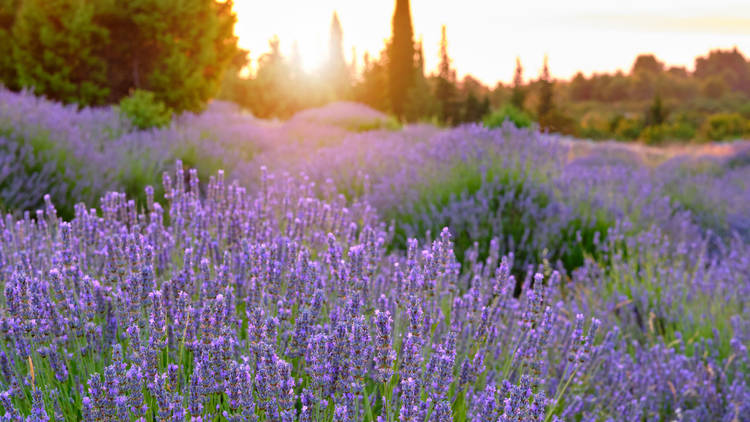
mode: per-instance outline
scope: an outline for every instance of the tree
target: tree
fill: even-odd
[[[381,53],[378,59],[371,59],[369,53],[365,52],[363,60],[363,69],[361,79],[354,88],[354,96],[355,100],[361,102],[381,111],[386,112],[390,111],[391,100],[389,95],[389,81],[388,74],[387,53],[385,49]]]
[[[415,53],[409,0],[396,0],[396,5],[392,21],[392,36],[388,48],[388,73],[389,91],[392,110],[399,120],[403,118],[404,106],[409,89],[414,85],[414,61]]]
[[[554,100],[554,82],[550,76],[547,56],[545,56],[543,68],[539,80],[539,98],[537,106],[537,116],[540,127],[551,132],[567,134],[575,134],[575,123],[571,118],[555,107]]]
[[[657,93],[654,97],[653,101],[651,105],[646,112],[645,118],[644,120],[645,126],[658,126],[664,123],[666,119],[666,111],[662,103],[661,96]]]
[[[292,114],[288,104],[289,98],[287,94],[291,78],[288,64],[280,52],[280,42],[278,37],[274,36],[269,41],[269,51],[259,58],[258,69],[256,76],[251,85],[252,92],[249,106],[254,115],[262,118],[275,117],[287,117]]]
[[[414,83],[408,92],[404,108],[404,117],[406,121],[413,122],[422,119],[429,120],[438,116],[440,112],[440,105],[434,95],[430,85],[424,74],[424,66],[423,45],[421,37],[415,49],[415,56]]]
[[[14,24],[13,34],[15,39],[14,58],[17,64],[19,83],[53,99],[83,104],[116,103],[138,89],[154,92],[156,100],[164,103],[176,111],[199,111],[216,92],[230,63],[236,57],[237,47],[234,31],[235,18],[231,1],[203,0],[24,0]]]
[[[726,83],[730,89],[744,92],[750,94],[750,67],[744,57],[736,48],[729,50],[711,50],[707,57],[697,57],[695,63],[695,76],[700,79],[708,79],[714,76],[722,78]]]
[[[490,105],[489,104],[489,97],[485,95],[481,103],[472,89],[468,94],[464,104],[463,117],[463,122],[477,122],[482,120],[489,112]]]
[[[665,66],[663,62],[659,61],[653,54],[640,54],[636,59],[631,69],[631,75],[642,74],[646,74],[655,75],[660,73],[664,71]]]
[[[448,54],[448,47],[447,40],[446,27],[444,24],[441,29],[440,58],[439,68],[436,84],[436,88],[435,96],[441,105],[441,118],[443,122],[451,125],[460,122],[460,104],[457,98],[456,75],[455,71],[451,66],[451,60]]]
[[[13,56],[13,51],[15,42],[13,38],[12,30],[19,5],[20,0],[0,0],[0,83],[7,88],[14,90],[19,89],[17,77],[16,66]]]
[[[587,80],[585,76],[579,71],[575,76],[570,83],[570,98],[574,101],[583,101],[592,100],[594,92],[593,80],[591,81]]]
[[[14,49],[12,58],[15,62],[19,86],[32,88],[36,94],[67,103],[76,102],[83,105],[92,105],[104,103],[109,93],[106,70],[107,64],[100,54],[102,47],[107,41],[107,30],[95,22],[95,9],[93,3],[74,0],[24,0],[21,5],[13,27]]]
[[[514,75],[512,92],[511,97],[511,102],[514,106],[520,110],[523,110],[525,101],[526,94],[523,85],[523,68],[520,61],[520,57],[516,57],[516,66]]]
[[[237,50],[237,39],[234,34],[235,15],[232,10],[232,1],[198,0],[102,0],[107,5],[97,19],[109,30],[110,38],[105,57],[108,64],[108,78],[111,88],[110,101],[116,102],[134,89],[144,89],[154,92],[157,98],[177,111],[187,110],[196,111],[201,110],[209,98],[216,94],[225,71],[236,56]]]
[[[541,123],[552,111],[554,107],[553,98],[553,82],[551,79],[548,66],[548,57],[545,55],[543,68],[539,80],[539,101],[537,107],[537,116]]]
[[[347,65],[344,57],[343,46],[343,31],[337,13],[334,12],[331,23],[329,44],[328,61],[326,68],[326,78],[333,91],[335,97],[339,99],[345,97],[349,88],[350,78]]]

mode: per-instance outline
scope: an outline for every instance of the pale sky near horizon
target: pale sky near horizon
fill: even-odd
[[[537,78],[545,53],[549,56],[550,71],[555,78],[569,78],[579,70],[587,74],[629,69],[638,53],[652,53],[669,65],[685,66],[692,70],[695,57],[706,54],[710,49],[736,47],[750,57],[750,1],[716,0],[709,2],[702,0],[567,0],[484,1],[478,0],[411,0],[411,9],[415,39],[423,38],[426,70],[431,71],[437,67],[441,25],[446,24],[449,53],[460,77],[469,73],[489,85],[512,80],[516,56],[521,57],[526,79]],[[278,34],[283,54],[289,55],[293,42],[297,41],[305,70],[312,71],[326,58],[331,17],[336,10],[342,25],[346,58],[350,60],[355,46],[359,65],[365,51],[376,57],[390,34],[394,0],[234,0],[238,21],[235,29],[241,47],[249,49],[253,67],[260,55],[268,51],[268,39]]]

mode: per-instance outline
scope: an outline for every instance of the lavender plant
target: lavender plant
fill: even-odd
[[[0,404],[5,420],[174,420],[363,421],[746,420],[750,412],[750,315],[743,299],[749,293],[747,165],[740,145],[735,155],[716,159],[679,157],[665,162],[612,144],[589,144],[507,126],[495,131],[472,125],[449,130],[420,126],[352,133],[348,121],[381,117],[345,103],[283,122],[263,122],[218,102],[202,115],[178,115],[169,127],[138,132],[105,109],[73,110],[23,94],[0,93],[0,207],[9,213],[0,224]],[[192,167],[162,171],[181,157]]]

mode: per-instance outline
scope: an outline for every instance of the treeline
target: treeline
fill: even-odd
[[[31,89],[35,94],[66,103],[76,103],[83,106],[113,104],[127,100],[124,109],[131,110],[141,119],[163,118],[173,111],[200,111],[217,93],[227,68],[238,55],[237,42],[234,32],[235,17],[232,1],[194,0],[0,0],[0,83],[11,90]]]
[[[596,139],[611,138],[626,140],[638,140],[648,143],[694,140],[701,141],[734,139],[750,135],[750,64],[737,47],[729,50],[714,50],[703,56],[696,58],[692,73],[683,67],[668,67],[654,55],[646,54],[637,57],[628,73],[598,74],[586,77],[579,73],[570,80],[559,84],[560,99],[566,110],[576,123],[577,135]]]
[[[258,57],[251,69],[249,52],[238,49],[231,0],[0,0],[0,83],[10,90],[28,89],[50,99],[83,106],[117,104],[138,128],[167,124],[173,112],[200,111],[212,97],[234,101],[261,118],[287,118],[298,111],[338,100],[354,100],[391,114],[405,122],[424,121],[446,125],[480,121],[496,127],[508,119],[520,126],[538,125],[543,130],[596,139],[637,140],[648,143],[695,140],[721,140],[750,136],[750,65],[739,50],[715,50],[695,60],[694,72],[682,67],[669,67],[652,55],[639,55],[629,71],[585,76],[580,73],[568,81],[552,79],[545,57],[543,70],[537,78],[524,79],[522,64],[517,60],[514,82],[488,87],[469,75],[459,80],[450,56],[446,29],[443,25],[437,70],[429,74],[424,70],[425,45],[414,37],[409,0],[396,0],[392,23],[392,35],[377,55],[364,54],[360,63],[355,53],[350,64],[344,58],[342,25],[335,13],[331,22],[329,51],[325,66],[315,75],[304,72],[296,45],[288,57],[282,56],[278,37],[269,41],[269,50]]]
[[[331,25],[328,61],[317,75],[303,72],[299,53],[294,45],[289,58],[280,53],[280,39],[270,40],[270,50],[260,56],[250,75],[240,76],[250,62],[246,51],[225,76],[220,97],[238,103],[260,117],[287,118],[299,110],[338,100],[354,100],[394,115],[404,122],[426,121],[448,125],[480,121],[494,128],[509,119],[519,126],[537,125],[543,130],[596,139],[638,140],[648,143],[694,140],[698,141],[731,139],[750,135],[750,64],[738,50],[716,50],[696,59],[694,72],[682,67],[668,67],[650,53],[638,56],[629,72],[602,73],[586,76],[580,73],[570,80],[556,80],[551,77],[546,57],[542,71],[536,78],[524,79],[522,63],[517,59],[514,82],[488,87],[469,75],[459,80],[449,54],[446,27],[442,28],[438,69],[428,75],[424,68],[424,45],[414,39],[408,0],[397,0],[392,23],[392,35],[376,57],[365,53],[358,65],[356,53],[351,63],[345,62],[340,21],[334,13]]]
[[[421,121],[440,122],[451,125],[481,120],[490,110],[491,90],[470,75],[459,81],[448,53],[448,44],[445,25],[442,29],[439,72],[427,75],[424,68],[424,48],[421,40],[415,42],[408,0],[397,0],[392,22],[392,35],[377,57],[365,52],[360,66],[355,58],[350,64],[344,60],[343,35],[338,16],[334,13],[331,23],[329,51],[326,63],[318,74],[312,75],[303,71],[298,50],[295,43],[288,58],[280,53],[280,40],[275,36],[269,43],[269,51],[260,55],[251,75],[241,76],[249,61],[247,54],[226,75],[220,95],[222,99],[234,101],[261,117],[287,118],[299,110],[337,100],[353,100],[394,115],[400,120],[410,122]]]
[[[524,83],[521,64],[517,61],[515,82],[508,86],[498,84],[491,93],[492,105],[500,104],[485,121],[495,126],[508,118],[520,126],[527,126],[536,121],[542,129],[593,139],[614,139],[655,144],[671,142],[730,140],[750,136],[750,63],[737,48],[728,50],[717,49],[695,59],[695,71],[689,71],[684,67],[669,67],[652,54],[638,55],[628,72],[601,73],[588,76],[578,73],[570,80],[551,80],[546,62],[541,77]]]

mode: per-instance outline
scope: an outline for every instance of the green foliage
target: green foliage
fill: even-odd
[[[143,90],[135,90],[127,97],[122,99],[119,105],[119,112],[126,118],[130,120],[133,125],[139,129],[146,129],[165,126],[170,123],[172,115],[172,111],[162,102],[158,100],[152,92]]]
[[[488,96],[481,101],[476,96],[473,91],[470,91],[464,103],[462,119],[463,122],[477,122],[482,120],[489,112],[490,105]]]
[[[633,140],[638,139],[643,128],[643,122],[639,119],[631,117],[617,116],[613,122],[614,134],[617,140]]]
[[[511,99],[511,104],[517,108],[523,111],[526,95],[525,90],[523,86],[523,68],[520,61],[520,57],[516,57],[516,66],[514,74],[513,86],[512,90]]]
[[[404,118],[409,122],[413,122],[423,120],[428,120],[432,118],[437,118],[441,110],[440,104],[437,98],[433,93],[430,85],[425,77],[419,72],[415,78],[415,82],[408,92],[404,110]]]
[[[396,117],[400,119],[404,117],[404,107],[407,97],[407,93],[414,84],[415,52],[409,0],[397,0],[392,22],[392,37],[388,46],[388,77],[391,106]]]
[[[250,109],[254,115],[263,118],[274,116],[287,117],[291,115],[292,109],[289,104],[290,98],[287,94],[290,84],[290,78],[289,67],[280,52],[280,40],[274,36],[269,42],[270,51],[260,57],[256,78],[250,82],[249,87],[253,93],[250,97]]]
[[[745,58],[736,47],[731,50],[713,50],[705,57],[700,57],[695,60],[695,76],[700,79],[718,78],[726,84],[727,88],[745,93],[750,95],[750,68]]]
[[[82,105],[102,104],[110,93],[107,83],[107,63],[99,54],[107,43],[107,29],[95,21],[95,3],[75,0],[24,0],[21,5],[13,27],[13,37],[15,42],[13,56],[18,74],[18,85],[32,88],[36,94],[67,103],[78,103]]]
[[[439,69],[435,84],[435,95],[440,104],[441,110],[441,120],[445,123],[449,125],[457,124],[460,120],[460,111],[461,105],[458,96],[456,81],[456,72],[451,66],[451,60],[448,54],[448,49],[446,29],[444,24],[441,30],[440,55]]]
[[[217,92],[226,68],[237,53],[232,1],[220,2],[213,0],[0,0],[0,62],[0,78],[9,88],[30,87],[38,94],[60,101],[85,105],[116,103],[128,96],[134,88],[152,91],[157,99],[176,111],[200,111]],[[8,65],[8,53],[12,46],[13,67]],[[8,9],[18,5],[18,14],[9,14]]]
[[[718,99],[722,97],[729,91],[729,87],[723,78],[717,75],[712,75],[704,80],[701,85],[701,91],[702,95],[708,98],[714,99]]]
[[[742,136],[747,131],[747,122],[739,113],[719,113],[709,116],[700,128],[700,135],[702,139],[707,140],[716,141],[732,139],[736,139]]]
[[[0,83],[10,89],[15,90],[19,88],[18,84],[16,66],[13,56],[13,49],[14,43],[12,31],[20,0],[0,0]]]
[[[640,54],[636,59],[633,65],[631,70],[631,74],[645,73],[646,74],[656,74],[661,73],[664,69],[664,63],[660,61],[652,54]]]
[[[664,107],[662,103],[661,96],[657,94],[654,97],[654,99],[651,105],[648,109],[645,114],[645,122],[646,126],[655,125],[660,125],[665,122],[667,116],[667,112]]]
[[[613,118],[611,114],[597,109],[589,111],[580,118],[578,130],[578,136],[591,139],[605,139],[611,136]]]
[[[364,67],[360,82],[355,85],[353,89],[355,100],[363,103],[379,111],[387,112],[391,110],[391,101],[388,94],[389,85],[388,73],[387,54],[384,49],[378,59],[371,59],[367,53],[364,57]]]
[[[668,132],[668,128],[664,125],[661,124],[657,125],[646,126],[640,134],[639,137],[645,143],[650,145],[659,144],[663,142],[667,138]]]
[[[679,121],[671,123],[668,127],[670,136],[673,140],[687,141],[695,138],[696,134],[696,129],[690,122],[684,121]]]
[[[505,104],[504,106],[488,115],[484,119],[484,126],[491,128],[496,128],[501,126],[507,120],[514,124],[516,127],[523,128],[530,127],[533,121],[530,115],[529,115],[524,111],[511,104]]]
[[[233,32],[236,18],[232,11],[232,1],[218,2],[211,0],[106,0],[97,19],[109,30],[110,46],[104,54],[108,64],[107,70],[112,91],[111,100],[116,101],[128,95],[133,88],[153,91],[157,99],[176,111],[200,111],[208,100],[216,94],[225,71],[237,53],[236,38]]]
[[[544,115],[539,117],[539,126],[550,132],[570,135],[574,135],[576,132],[576,125],[574,120],[557,108],[553,108],[552,110]]]
[[[548,58],[545,56],[543,68],[539,80],[539,97],[537,107],[537,118],[541,121],[546,115],[552,111],[554,107],[553,92],[553,82],[549,73]]]

